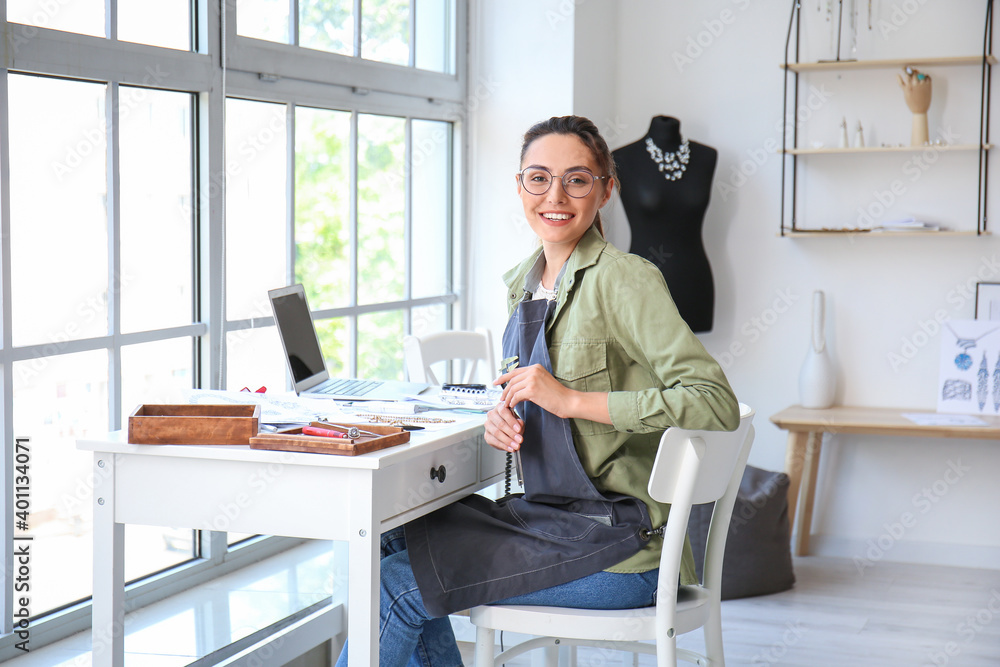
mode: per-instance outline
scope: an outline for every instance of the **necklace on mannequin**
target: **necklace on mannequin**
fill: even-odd
[[[665,153],[655,144],[651,138],[647,137],[645,142],[647,150],[653,160],[658,165],[659,171],[664,173],[664,177],[669,181],[675,181],[682,178],[690,159],[690,147],[688,139],[684,139],[679,148],[673,152]]]

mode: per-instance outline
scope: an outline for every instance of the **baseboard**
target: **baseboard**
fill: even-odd
[[[844,558],[854,561],[861,570],[877,565],[880,561],[1000,570],[1000,546],[962,545],[897,539],[887,531],[879,536],[863,540],[819,535],[810,535],[810,555]]]

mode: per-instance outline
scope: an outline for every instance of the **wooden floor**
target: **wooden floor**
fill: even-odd
[[[851,560],[814,557],[795,558],[796,585],[792,590],[772,595],[723,602],[723,625],[726,660],[728,667],[768,665],[807,667],[877,666],[882,667],[988,667],[1000,666],[1000,570],[985,570],[880,562],[860,570]],[[580,666],[656,665],[652,656],[642,656],[633,664],[632,656],[580,649],[576,660]],[[704,648],[699,631],[679,637],[679,646],[698,650]],[[508,663],[508,667],[531,666],[530,654]],[[461,644],[467,665],[472,665],[472,645]]]

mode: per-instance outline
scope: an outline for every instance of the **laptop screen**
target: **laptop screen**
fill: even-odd
[[[271,292],[271,300],[278,331],[283,343],[295,385],[326,370],[323,358],[304,292],[300,284],[295,287]]]

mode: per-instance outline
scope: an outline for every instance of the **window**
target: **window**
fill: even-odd
[[[4,32],[23,66],[0,79],[0,233],[11,240],[0,257],[0,281],[5,297],[0,315],[0,400],[7,462],[15,435],[32,438],[31,533],[34,537],[32,624],[45,623],[47,640],[78,631],[88,619],[92,542],[92,459],[76,448],[76,439],[126,427],[129,413],[139,404],[181,402],[190,388],[288,387],[287,375],[265,292],[296,281],[306,284],[330,372],[401,379],[401,336],[449,328],[462,317],[454,253],[465,94],[463,49],[465,2],[458,0],[217,0],[165,0],[152,12],[143,0],[5,0]],[[168,527],[127,526],[126,576],[137,582],[126,595],[149,599],[182,587],[187,573],[239,563],[239,552],[281,548],[281,540]],[[1,612],[0,661],[15,654],[9,605]],[[177,583],[145,591],[141,580],[159,571]],[[9,517],[11,499],[3,498],[0,507]]]

